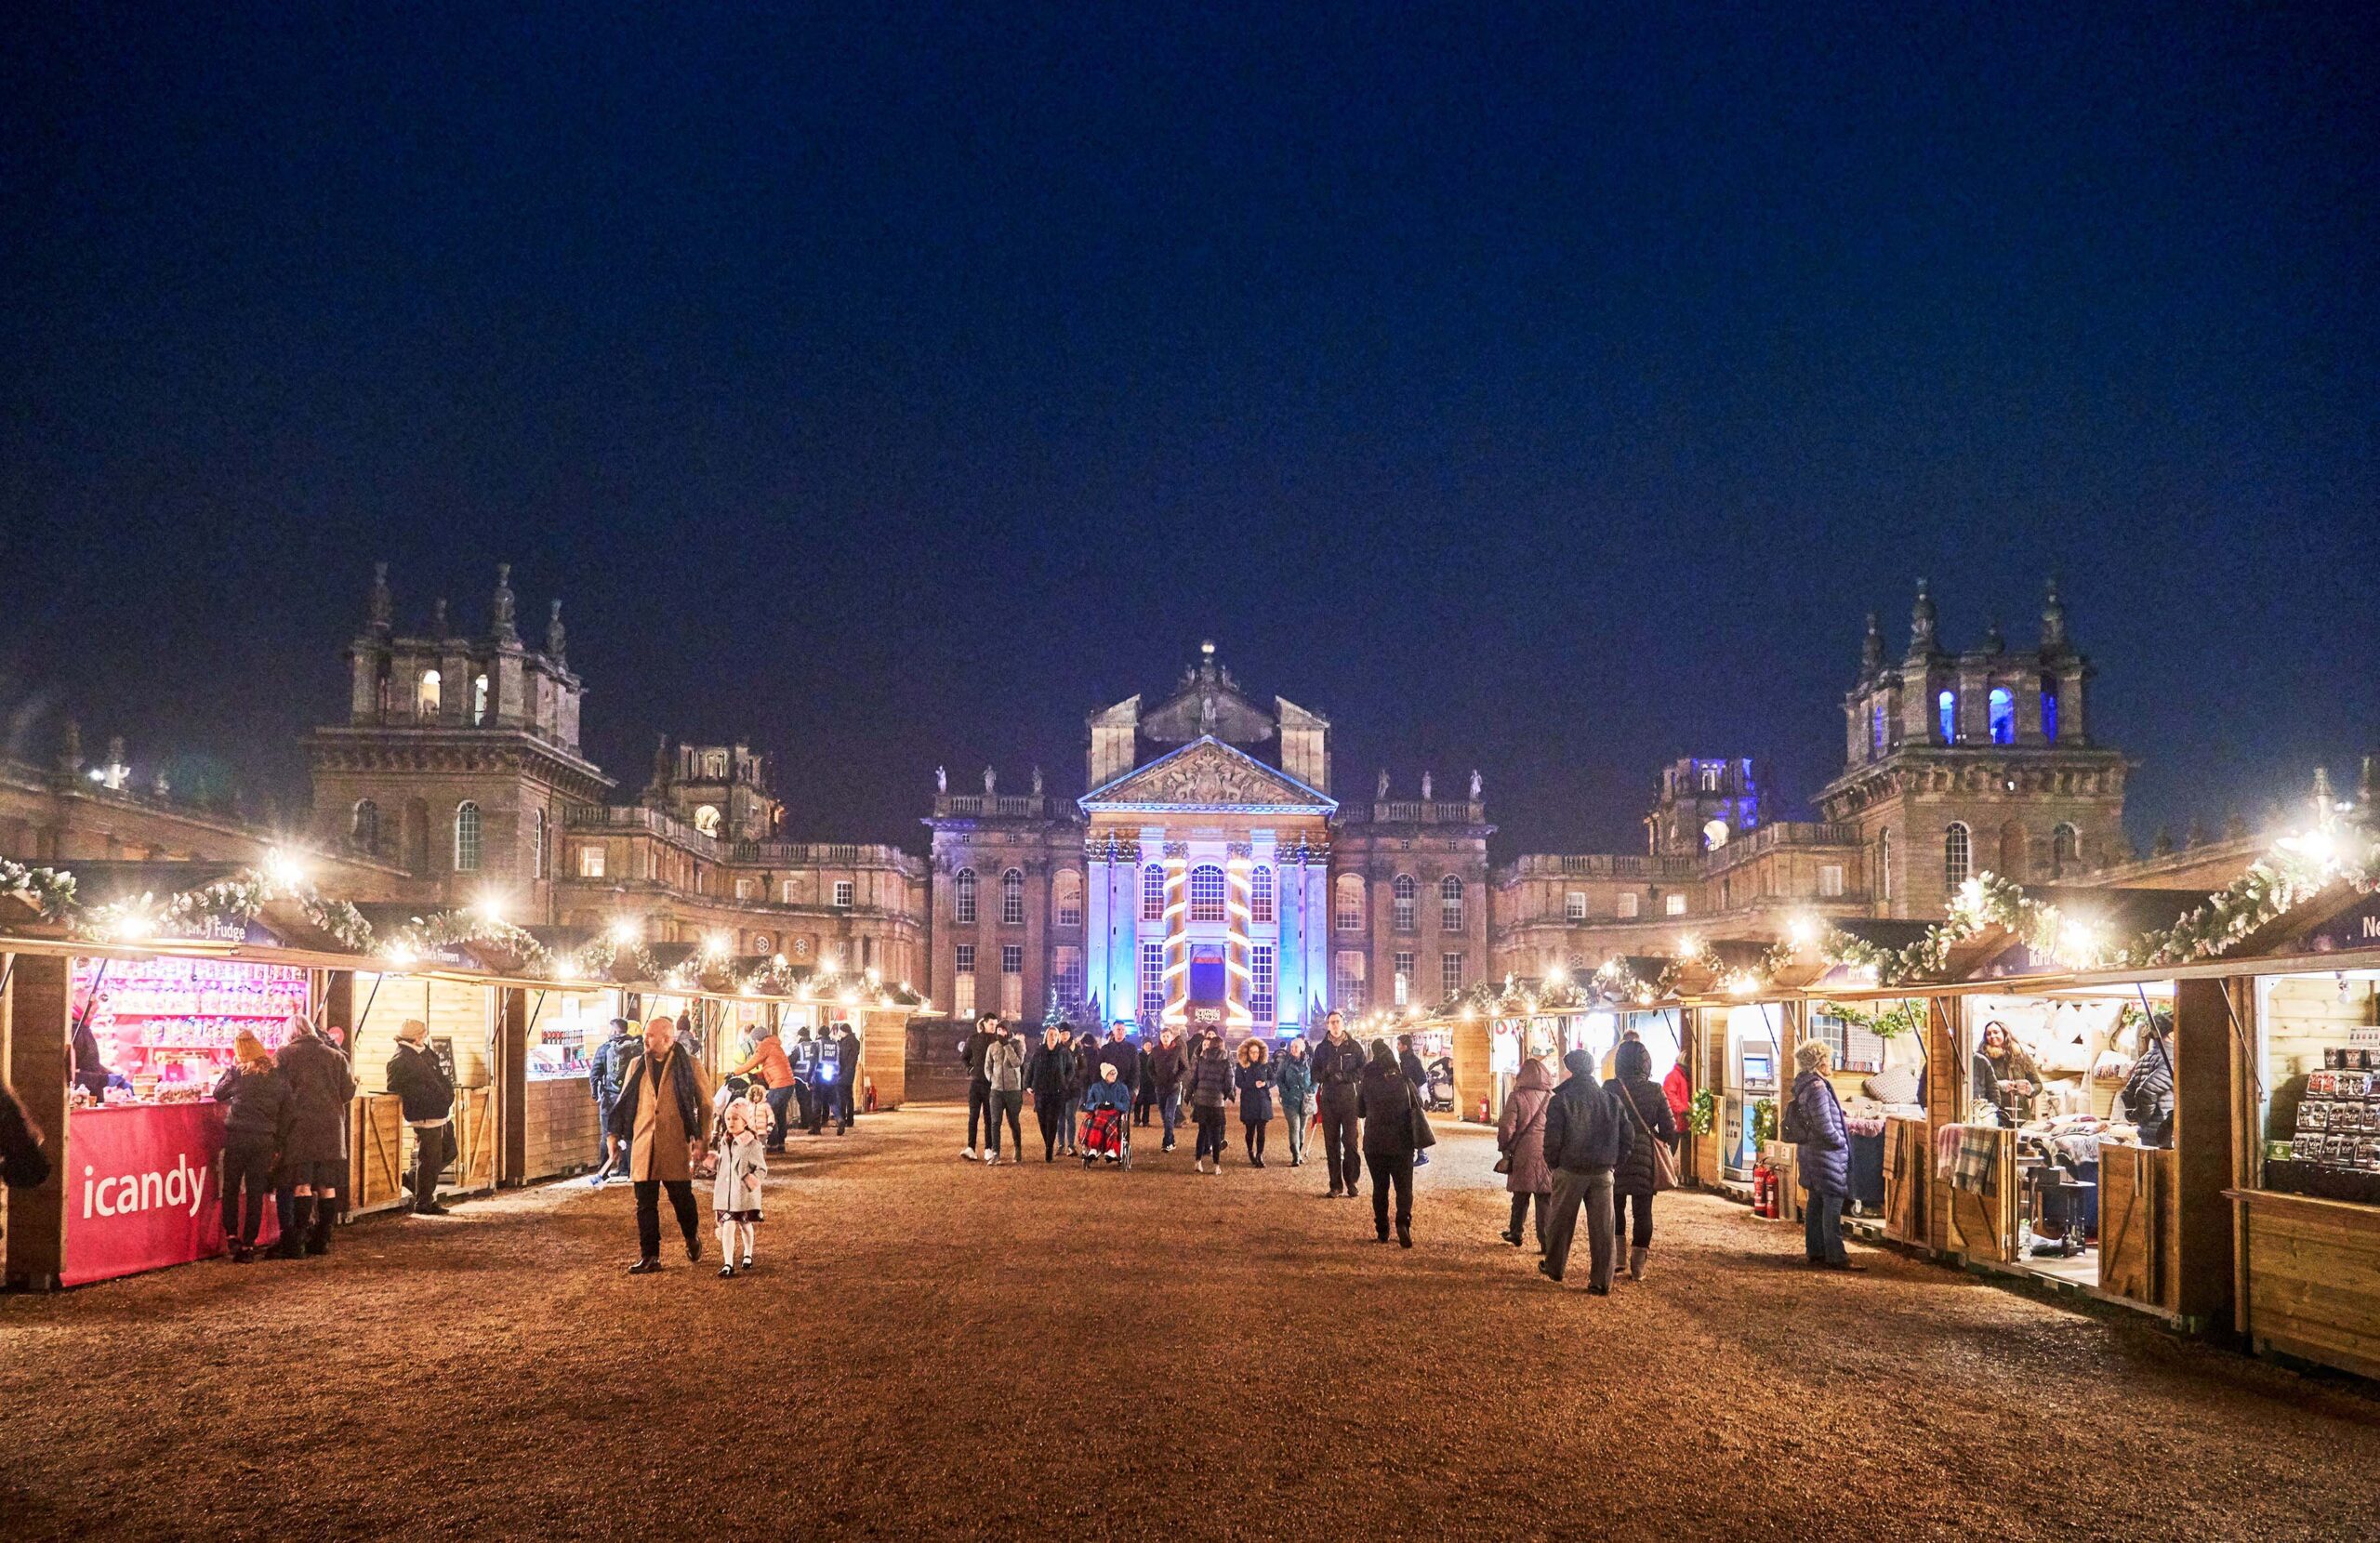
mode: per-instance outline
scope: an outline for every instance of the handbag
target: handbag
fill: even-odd
[[[1653,1186],[1656,1193],[1675,1189],[1679,1179],[1675,1157],[1667,1144],[1655,1137],[1649,1129],[1633,1098],[1623,1087],[1620,1097],[1639,1132],[1649,1143],[1652,1154]]]
[[[1408,1082],[1408,1102],[1414,1148],[1418,1153],[1435,1144],[1437,1139],[1428,1122],[1418,1094]]]
[[[1547,1103],[1540,1103],[1539,1110],[1528,1123],[1515,1131],[1514,1139],[1515,1144],[1531,1128],[1542,1123],[1545,1116]],[[1498,1175],[1509,1175],[1514,1169],[1513,1154],[1510,1150],[1502,1150],[1492,1170]]]

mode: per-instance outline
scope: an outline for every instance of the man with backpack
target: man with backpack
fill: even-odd
[[[1562,1062],[1569,1075],[1554,1091],[1544,1111],[1544,1156],[1554,1180],[1551,1212],[1545,1230],[1545,1258],[1539,1262],[1539,1271],[1558,1284],[1564,1277],[1580,1206],[1585,1207],[1590,1235],[1591,1261],[1590,1294],[1608,1296],[1612,1277],[1614,1240],[1613,1170],[1630,1150],[1633,1138],[1624,1115],[1594,1075],[1594,1059],[1586,1050],[1571,1050]]]

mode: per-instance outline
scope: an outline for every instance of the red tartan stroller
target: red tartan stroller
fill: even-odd
[[[1089,1112],[1078,1140],[1078,1149],[1086,1168],[1104,1159],[1127,1168],[1130,1167],[1130,1126],[1123,1111],[1103,1107]]]

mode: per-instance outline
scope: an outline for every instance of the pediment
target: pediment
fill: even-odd
[[[1327,814],[1336,811],[1336,801],[1295,778],[1210,736],[1202,738],[1121,775],[1085,796],[1079,802],[1083,810],[1129,810],[1154,812],[1199,812],[1244,810]]]

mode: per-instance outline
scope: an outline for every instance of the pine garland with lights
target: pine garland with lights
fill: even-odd
[[[56,920],[65,916],[76,904],[76,882],[73,874],[47,867],[31,867],[0,856],[0,894],[12,895],[30,905],[46,919]]]

